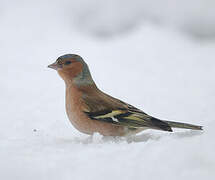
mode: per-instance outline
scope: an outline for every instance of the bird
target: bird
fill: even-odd
[[[91,135],[95,133],[98,133],[104,136],[128,136],[135,135],[143,130],[150,129],[172,132],[172,128],[180,128],[196,130],[203,130],[203,127],[201,126],[185,123],[163,120],[154,117],[147,114],[141,110],[129,104],[111,96],[103,92],[98,88],[91,75],[89,68],[87,64],[82,57],[76,54],[66,54],[57,58],[57,60],[52,64],[48,65],[49,68],[56,70],[65,83],[66,89],[66,112],[69,119],[73,126],[79,131],[83,133]]]

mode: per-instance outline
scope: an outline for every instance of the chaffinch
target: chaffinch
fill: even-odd
[[[49,65],[48,67],[57,70],[58,73],[65,82],[66,86],[66,111],[69,119],[73,125],[78,130],[83,133],[90,134],[97,132],[105,136],[126,136],[138,133],[146,129],[154,129],[159,130],[168,131],[172,132],[172,128],[181,128],[198,130],[202,130],[202,126],[198,126],[190,124],[161,120],[151,116],[138,109],[133,106],[122,101],[112,97],[99,90],[93,80],[89,70],[88,66],[84,60],[78,55],[74,54],[66,54],[58,58],[55,63]]]

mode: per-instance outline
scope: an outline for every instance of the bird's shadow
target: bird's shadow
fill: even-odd
[[[157,141],[163,138],[168,137],[175,139],[190,138],[194,136],[198,136],[204,133],[202,132],[204,131],[187,130],[186,131],[180,132],[161,134],[147,133],[145,132],[141,134],[133,136],[125,137],[121,137],[103,136],[101,135],[96,133],[96,134],[86,137],[76,137],[72,139],[58,139],[58,142],[61,143],[66,143],[85,144],[93,144],[112,143],[120,143],[124,142],[131,143],[145,142],[150,141]]]
[[[203,131],[187,130],[183,132],[177,132],[157,135],[155,135],[151,133],[142,133],[142,134],[130,137],[127,138],[127,142],[129,143],[134,142],[145,142],[150,140],[155,141],[157,141],[161,139],[161,138],[168,137],[176,139],[189,138],[194,136],[198,136],[204,133],[203,132]]]

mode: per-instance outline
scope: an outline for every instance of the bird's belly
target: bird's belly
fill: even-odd
[[[105,136],[123,136],[127,134],[128,133],[128,129],[124,127],[120,126],[118,126],[108,123],[102,122],[88,118],[85,114],[78,109],[75,108],[67,105],[67,114],[70,121],[74,127],[78,130],[83,133],[90,134],[97,132]]]

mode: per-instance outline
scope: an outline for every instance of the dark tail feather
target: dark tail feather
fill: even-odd
[[[163,121],[165,122],[170,126],[173,128],[181,128],[186,129],[199,130],[203,130],[203,126],[199,126],[191,124],[177,122],[167,121]]]
[[[153,118],[149,119],[151,120],[152,126],[151,127],[155,129],[166,131],[172,132],[172,128],[171,127],[167,122],[160,120],[156,118],[151,117]]]

